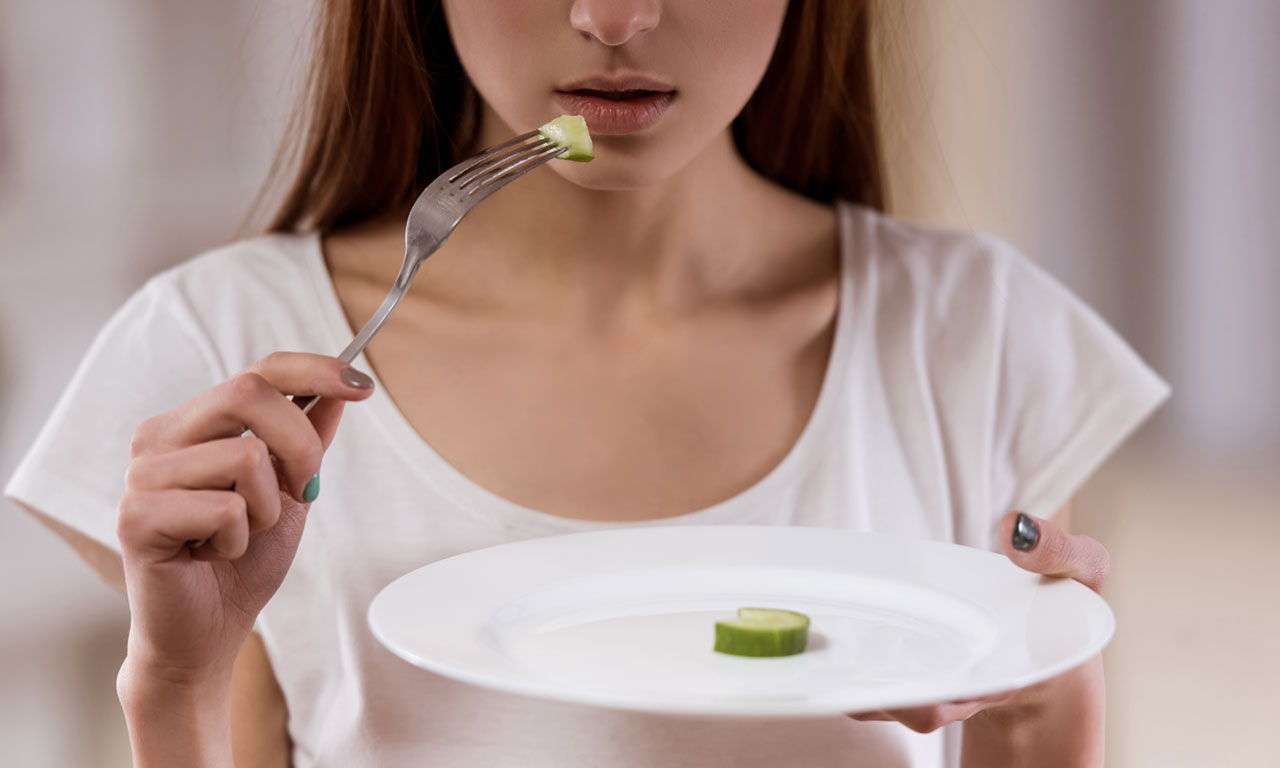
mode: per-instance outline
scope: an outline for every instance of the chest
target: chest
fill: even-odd
[[[519,505],[570,518],[623,521],[661,518],[705,508],[741,492],[768,474],[787,454],[804,429],[820,393],[833,342],[838,291],[832,286],[802,305],[791,304],[758,314],[728,311],[629,329],[592,327],[460,313],[421,303],[404,305],[366,351],[381,384],[409,424],[441,457],[473,482]],[[348,285],[343,305],[354,325],[376,298]]]

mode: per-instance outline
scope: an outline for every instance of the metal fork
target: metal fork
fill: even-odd
[[[427,186],[414,203],[407,220],[405,236],[406,252],[401,268],[388,295],[356,336],[338,357],[348,365],[361,352],[386,321],[405,294],[422,263],[437,250],[452,232],[460,220],[484,199],[526,173],[544,164],[565,151],[564,147],[555,144],[535,130],[489,149],[448,169]],[[319,400],[318,396],[295,398],[295,403],[307,414]]]
[[[565,148],[532,131],[476,155],[448,169],[427,186],[414,203],[406,224],[406,254],[400,270],[388,295],[352,341],[338,356],[348,365],[365,347],[381,327],[404,296],[422,263],[440,247],[463,217],[484,199],[521,176],[564,152]],[[321,398],[317,396],[294,397],[293,402],[307,414]],[[207,543],[205,538],[185,542],[190,549],[196,549]]]

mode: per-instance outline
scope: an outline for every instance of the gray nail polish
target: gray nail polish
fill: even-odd
[[[1015,549],[1021,551],[1028,551],[1034,548],[1038,542],[1040,532],[1037,524],[1033,518],[1021,512],[1017,516],[1012,536],[1012,544]]]
[[[351,367],[344,367],[341,372],[340,377],[343,383],[350,387],[358,389],[368,389],[373,387],[374,382],[368,375]]]

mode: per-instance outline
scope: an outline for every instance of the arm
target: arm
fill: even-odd
[[[237,768],[289,768],[291,764],[291,744],[287,729],[287,710],[284,696],[274,675],[264,646],[258,635],[252,633],[239,651],[229,686],[202,684],[193,685],[137,686],[127,683],[122,675],[119,690],[122,704],[131,719],[144,719],[149,727],[131,729],[131,741],[135,755],[148,755],[148,761],[138,760],[135,765],[233,766]]]
[[[1103,721],[1105,697],[1100,656],[1069,672],[1027,688],[979,698],[911,708],[854,713],[853,719],[897,721],[920,733],[928,733],[950,723],[965,721],[961,764],[966,768],[1083,768],[1103,765]],[[1020,568],[1044,575],[1074,579],[1099,592],[1108,572],[1108,555],[1101,543],[1084,536],[1073,536],[1058,526],[1058,522],[1069,522],[1070,502],[1051,521],[1028,518],[1034,535],[1021,550],[1012,545],[1017,512],[1008,514],[1001,523],[1000,541],[1006,555]]]
[[[283,693],[276,679],[261,638],[252,633],[242,647],[235,663],[229,698],[231,743],[235,768],[288,768],[291,764],[291,744],[287,729],[287,708]],[[60,536],[108,584],[123,594],[125,590],[123,566],[120,555],[113,550],[59,521],[25,505],[20,505],[40,522]]]
[[[1103,765],[1105,692],[1102,660],[1100,656],[1059,677],[1023,691],[1016,703],[984,710],[965,721],[961,764],[966,768],[985,766],[1051,768],[1055,766],[1099,766]],[[1051,519],[1063,533],[1070,533],[1071,506],[1070,502]],[[1101,588],[1101,579],[1089,586]]]
[[[288,713],[284,694],[275,676],[263,642],[257,634],[251,634],[238,655],[233,678],[231,700],[231,730],[234,761],[237,768],[290,768],[292,746],[288,730]]]

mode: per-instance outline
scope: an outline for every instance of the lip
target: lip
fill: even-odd
[[[643,74],[623,74],[619,75],[597,75],[573,81],[558,88],[555,93],[561,107],[566,113],[582,115],[591,133],[601,135],[623,135],[641,132],[651,127],[661,119],[678,94],[669,82],[657,77]],[[609,99],[582,91],[648,91],[645,95],[621,100]]]
[[[671,92],[675,90],[674,86],[661,77],[640,73],[623,73],[613,75],[599,74],[573,81],[557,88],[558,92],[566,92],[585,89],[609,91],[638,90],[661,91]]]

